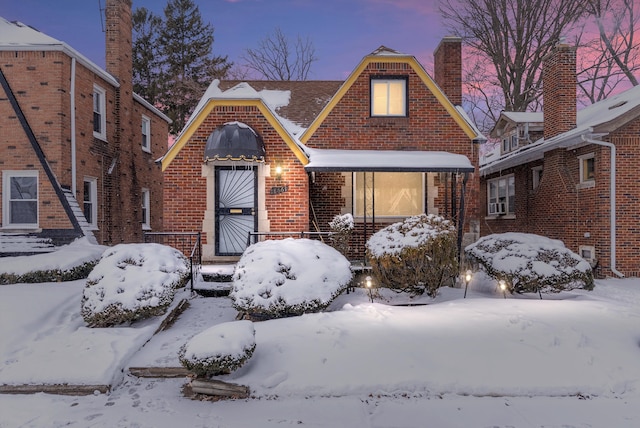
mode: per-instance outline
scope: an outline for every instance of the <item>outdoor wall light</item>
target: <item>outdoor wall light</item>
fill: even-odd
[[[275,175],[277,179],[281,179],[283,171],[283,169],[280,163],[277,163],[275,167]]]
[[[466,298],[466,297],[468,286],[472,278],[472,272],[471,270],[467,270],[464,277],[465,285],[464,297],[462,298]]]

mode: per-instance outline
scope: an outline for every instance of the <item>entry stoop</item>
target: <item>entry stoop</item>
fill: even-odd
[[[197,282],[194,283],[194,291],[200,295],[206,297],[224,297],[228,296],[232,288],[232,279],[235,267],[235,264],[217,264],[213,265],[202,265],[200,277]]]

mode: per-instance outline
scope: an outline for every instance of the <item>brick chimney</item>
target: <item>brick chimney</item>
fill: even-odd
[[[452,36],[448,36],[443,38],[434,53],[434,77],[435,81],[449,99],[455,105],[462,105],[462,38]]]
[[[566,44],[558,44],[543,61],[543,103],[544,125],[544,136],[545,140],[568,131],[576,127],[577,108],[576,103],[577,99],[576,56],[576,48]]]
[[[141,186],[137,177],[135,160],[139,147],[135,146],[135,131],[141,127],[139,122],[133,123],[133,103],[132,16],[132,0],[107,0],[105,12],[106,22],[106,71],[117,79],[120,85],[116,90],[112,116],[108,115],[111,107],[107,106],[107,118],[113,117],[113,138],[109,143],[113,158],[117,159],[110,183],[110,199],[111,215],[109,229],[109,239],[113,245],[122,242],[141,242],[141,224],[134,220],[139,218]]]

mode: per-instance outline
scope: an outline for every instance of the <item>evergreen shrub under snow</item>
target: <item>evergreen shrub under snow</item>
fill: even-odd
[[[256,346],[253,322],[246,320],[228,322],[216,325],[196,335],[181,347],[179,351],[179,360],[184,367],[199,377],[208,377],[218,375],[228,374],[238,369],[252,356]]]
[[[233,278],[233,288],[230,294],[235,308],[241,313],[257,319],[276,318],[299,315],[323,310],[346,288],[352,277],[350,262],[339,252],[330,246],[316,240],[287,238],[282,240],[268,240],[251,245],[244,252],[236,266]]]
[[[349,249],[349,244],[354,228],[354,220],[352,214],[349,213],[341,215],[336,215],[329,224],[331,232],[329,236],[329,241],[330,245],[344,255],[347,256]]]
[[[173,300],[177,288],[184,286],[189,274],[188,260],[180,251],[168,246],[157,244],[120,244],[106,250],[99,262],[90,274],[83,292],[81,314],[85,322],[92,327],[106,327],[134,321],[164,314]]]
[[[592,269],[589,263],[565,247],[562,241],[556,240],[533,234],[519,233],[490,234],[465,248],[465,254],[472,263],[477,263],[490,276],[497,280],[504,280],[510,293],[542,292],[557,292],[579,288],[590,290],[594,288],[594,281]]]
[[[383,286],[416,294],[422,294],[426,292],[431,298],[436,296],[438,288],[451,282],[458,272],[457,249],[457,233],[454,224],[440,216],[422,214],[388,226],[372,235],[367,242],[367,256],[372,267],[373,273]]]

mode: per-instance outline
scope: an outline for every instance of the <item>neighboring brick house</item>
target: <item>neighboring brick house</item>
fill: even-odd
[[[640,188],[637,177],[637,161],[640,157],[640,87],[636,87],[577,111],[576,104],[576,50],[568,45],[558,45],[545,61],[543,68],[544,105],[542,113],[503,113],[491,135],[506,139],[520,130],[531,129],[533,134],[540,131],[543,123],[543,136],[519,139],[497,158],[481,167],[481,231],[483,235],[512,231],[534,233],[563,241],[567,247],[591,261],[599,276],[640,276]]]
[[[383,47],[366,56],[345,81],[249,82],[216,81],[212,83],[174,144],[162,159],[164,175],[164,229],[168,231],[202,232],[204,261],[229,261],[237,259],[247,245],[250,233],[274,236],[283,233],[328,232],[328,223],[338,214],[353,213],[357,228],[352,245],[352,257],[362,257],[364,240],[375,230],[408,216],[423,213],[438,213],[454,220],[459,226],[459,238],[471,242],[478,237],[478,143],[484,138],[471,123],[461,107],[461,39],[445,37],[435,52],[435,82],[415,58]]]
[[[59,246],[85,234],[102,244],[142,241],[142,229],[162,230],[162,173],[155,161],[166,151],[169,118],[132,91],[132,28],[130,0],[107,0],[106,5],[106,70],[102,69],[71,47],[24,24],[0,19],[0,137],[1,143],[0,168],[2,217],[0,227],[1,253],[29,252],[31,247],[18,248],[20,243],[40,241]]]

